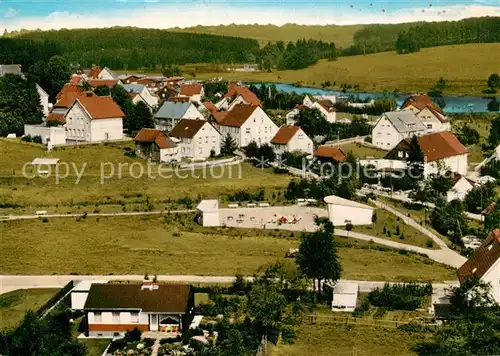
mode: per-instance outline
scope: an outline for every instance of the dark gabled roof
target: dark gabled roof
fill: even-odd
[[[142,128],[137,134],[134,139],[135,142],[141,142],[150,143],[155,142],[161,150],[162,149],[175,148],[177,145],[160,130],[148,128]]]
[[[500,258],[500,228],[495,228],[483,242],[481,245],[465,263],[458,269],[457,274],[458,278],[461,283],[467,278],[474,277],[481,278]]]
[[[142,284],[113,284],[92,284],[90,288],[84,309],[89,310],[131,309],[140,310],[144,312],[183,313],[187,312],[193,288],[189,285],[175,284],[158,284],[158,289],[154,290],[146,289],[141,289]]]
[[[169,137],[182,138],[193,138],[198,132],[205,124],[209,124],[208,121],[203,120],[181,119],[177,124],[169,133]]]

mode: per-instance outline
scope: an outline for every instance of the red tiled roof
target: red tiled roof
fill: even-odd
[[[331,112],[335,112],[336,110],[333,104],[330,100],[322,100],[318,101],[318,104],[322,106],[326,111]]]
[[[237,96],[241,96],[247,103],[252,105],[259,106],[261,103],[260,99],[246,86],[240,86],[235,83],[231,83],[228,88],[228,92],[225,97],[231,98],[233,99],[237,97]]]
[[[207,102],[203,102],[203,104],[208,111],[213,114],[218,111],[218,108],[212,102],[208,101]]]
[[[89,73],[88,77],[91,78],[98,78],[99,75],[102,70],[99,66],[93,66]]]
[[[436,161],[445,158],[468,153],[468,149],[460,143],[460,142],[450,131],[442,131],[444,132],[439,132],[421,136],[418,137],[418,142],[421,149],[428,162]],[[412,138],[408,138],[408,144]]]
[[[480,213],[484,215],[488,215],[491,214],[494,210],[495,212],[496,206],[497,208],[497,203],[495,202],[493,202]]]
[[[216,113],[212,113],[212,115],[215,120],[218,124],[221,124],[227,116],[228,112],[214,112]]]
[[[346,160],[346,157],[344,153],[341,149],[336,148],[327,146],[319,146],[315,152],[314,151],[314,156],[316,157],[329,158],[333,159],[338,162],[342,162]]]
[[[180,93],[181,95],[190,96],[196,95],[201,93],[203,86],[200,84],[185,84],[180,87]]]
[[[283,125],[285,126],[281,126],[275,136],[272,138],[271,143],[276,144],[288,144],[289,142],[295,135],[300,129],[301,128],[297,126],[287,125]]]
[[[187,97],[170,97],[168,101],[173,102],[189,102],[189,98]]]
[[[87,92],[79,96],[75,99],[84,107],[84,109],[88,112],[92,119],[122,118],[125,116],[125,115],[121,109],[114,101],[111,96],[98,96],[91,92]]]
[[[431,98],[426,94],[415,94],[408,97],[402,104],[401,109],[403,109],[409,106],[413,106],[420,111],[427,108],[442,122],[447,122],[445,115],[441,108],[433,102]]]
[[[55,113],[50,113],[47,118],[47,121],[60,122],[58,123],[64,124],[66,123],[65,116],[65,114]]]
[[[473,254],[457,271],[457,275],[461,284],[467,277],[476,277],[481,278],[500,258],[500,228],[495,228],[483,242],[481,245]]]
[[[237,104],[232,110],[228,112],[223,119],[219,124],[224,126],[241,127],[257,108],[258,106],[253,105],[249,104]]]
[[[62,95],[73,92],[80,93],[84,92],[83,91],[83,89],[75,84],[68,83],[63,86],[63,87],[57,95],[56,98],[57,99],[59,100]]]
[[[106,86],[110,88],[111,88],[118,84],[118,80],[101,80],[95,79],[97,80],[88,80],[87,83],[94,88],[102,86]]]
[[[144,128],[139,131],[134,139],[135,142],[155,142],[160,149],[175,148],[176,144],[170,139],[160,130],[152,129],[148,128]]]
[[[203,120],[181,119],[177,124],[169,133],[169,137],[184,138],[193,138],[204,125],[208,123],[210,125],[207,121]]]
[[[72,75],[71,80],[70,78],[70,83],[76,85],[82,80],[82,76],[80,75]]]

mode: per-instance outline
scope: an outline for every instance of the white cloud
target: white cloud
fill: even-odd
[[[288,23],[294,23],[307,25],[318,24],[337,24],[341,25],[367,23],[396,23],[416,21],[434,21],[457,20],[469,17],[488,16],[500,16],[500,6],[472,5],[458,5],[445,7],[417,8],[383,12],[379,10],[360,11],[356,9],[344,8],[327,9],[312,6],[308,9],[287,7],[261,8],[256,7],[240,8],[215,4],[203,4],[184,6],[177,4],[170,5],[155,5],[137,9],[117,10],[113,12],[84,14],[65,12],[55,12],[45,17],[18,17],[5,20],[4,26],[11,30],[23,28],[28,29],[91,28],[117,26],[134,26],[146,28],[159,28],[186,27],[200,25],[206,25],[211,26],[223,24],[269,24],[282,25]]]
[[[4,12],[4,18],[12,18],[16,16],[19,12],[19,11],[13,8],[7,8]]]

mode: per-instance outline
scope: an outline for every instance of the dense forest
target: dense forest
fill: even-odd
[[[36,41],[24,39],[13,39],[0,37],[0,63],[5,64],[21,64],[23,70],[26,70],[36,62],[40,60],[47,60],[53,56],[61,53],[60,52],[55,44],[55,43],[47,41]]]
[[[303,39],[295,42],[288,42],[286,45],[282,40],[275,43],[269,43],[258,52],[257,61],[262,69],[268,70],[272,68],[276,68],[281,70],[292,69],[302,69],[314,64],[320,59],[336,59],[337,53],[335,43],[329,43],[321,41]]]
[[[259,46],[256,40],[241,38],[189,33],[175,33],[163,30],[155,29],[121,28],[110,28],[106,29],[88,29],[29,32],[16,38],[40,41],[47,41],[53,43],[60,52],[73,64],[88,67],[95,63],[115,69],[131,69],[164,67],[170,64],[201,63],[242,63],[254,60],[250,54],[258,52]]]

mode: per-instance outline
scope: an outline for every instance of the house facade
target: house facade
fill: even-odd
[[[372,224],[372,219],[374,208],[370,206],[336,196],[332,195],[333,196],[326,196],[324,199],[328,206],[329,220],[336,226],[344,226],[349,223],[353,225],[367,225]]]
[[[314,146],[312,141],[305,133],[300,127],[296,126],[283,125],[279,129],[276,134],[271,140],[271,144],[276,154],[281,154],[285,152],[299,152],[303,153],[312,154],[314,150]]]
[[[84,311],[87,321],[87,337],[118,337],[123,335],[128,331],[136,328],[144,332],[151,331],[180,334],[189,327],[193,315],[194,299],[194,293],[191,285],[169,284],[160,284],[144,280],[143,284],[137,283],[124,284],[118,283],[93,283],[90,287],[84,306]]]
[[[203,115],[192,102],[179,102],[165,101],[158,111],[154,116],[155,124],[155,128],[161,130],[168,131],[177,125],[177,123],[183,119],[204,120],[205,118]]]
[[[204,95],[204,89],[202,84],[184,84],[180,86],[179,95],[179,96],[184,97],[189,97],[190,102],[194,102],[201,103],[202,98]]]
[[[208,121],[202,120],[182,119],[177,124],[169,133],[169,137],[175,140],[179,148],[179,153],[181,158],[188,158],[194,160],[204,160],[208,158],[212,155],[219,155],[221,147],[221,135],[217,129]]]
[[[331,102],[327,100],[323,100],[315,102],[308,107],[310,108],[319,110],[324,117],[326,121],[332,123],[336,122],[336,110]]]
[[[73,104],[64,117],[66,128],[66,139],[73,141],[83,141],[96,142],[112,140],[118,140],[123,138],[123,120],[124,114],[120,108],[111,97],[100,97],[90,92],[83,94],[76,98]]]
[[[228,92],[226,94],[219,102],[215,104],[219,110],[223,109],[224,110],[231,111],[235,107],[240,104],[248,104],[256,106],[260,106],[261,102],[259,98],[245,85],[239,85],[235,83],[231,83],[228,88]]]
[[[160,130],[146,128],[142,128],[137,134],[134,139],[135,145],[135,151],[137,156],[146,159],[153,161],[169,163],[180,161],[179,148],[176,143]]]
[[[97,77],[97,79],[104,80],[114,80],[115,78],[115,76],[113,72],[107,67],[104,67],[99,73]]]
[[[440,132],[424,135],[418,137],[418,143],[424,155],[424,177],[434,174],[443,173],[448,171],[460,174],[466,177],[468,170],[468,149],[460,143],[460,142],[449,130]],[[386,158],[404,161],[408,158],[408,153],[410,146],[411,138],[405,138],[392,149],[386,156]]]
[[[155,108],[158,106],[159,102],[159,97],[151,93],[145,85],[139,84],[124,84],[122,86],[127,92],[139,94],[143,99],[150,107]]]
[[[491,295],[497,303],[500,303],[500,228],[495,228],[483,242],[474,252],[464,264],[458,269],[457,274],[460,283],[462,283],[468,278],[478,278],[485,283],[489,283],[491,287]]]
[[[394,112],[386,112],[378,119],[372,131],[372,144],[381,149],[387,150],[391,150],[400,142],[404,139],[410,138],[414,135],[419,136],[426,133],[426,128],[418,118],[410,111],[396,111]]]
[[[430,133],[444,131],[451,131],[451,125],[445,114],[440,107],[436,105],[428,95],[424,94],[415,94],[407,98],[403,103],[400,110],[409,111],[415,114],[421,121],[425,127],[427,133]]]
[[[457,173],[454,173],[451,178],[453,183],[453,187],[446,194],[446,201],[450,202],[451,201],[456,199],[460,200],[464,200],[468,192],[474,188],[476,184],[468,178]]]

